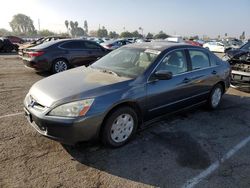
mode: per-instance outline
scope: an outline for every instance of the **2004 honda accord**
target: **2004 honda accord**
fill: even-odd
[[[206,103],[209,108],[214,109],[219,105],[222,96],[229,86],[231,69],[228,63],[221,60],[212,53],[205,49],[185,44],[164,42],[154,42],[150,43],[141,43],[128,45],[112,52],[97,61],[89,67],[81,67],[66,71],[49,77],[35,83],[31,88],[24,101],[26,115],[31,125],[42,135],[67,144],[74,144],[81,141],[87,141],[96,138],[100,138],[105,145],[116,147],[121,146],[128,142],[135,133],[138,128],[142,128],[157,117],[188,107],[199,104]]]

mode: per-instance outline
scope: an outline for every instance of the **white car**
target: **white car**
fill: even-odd
[[[225,49],[225,45],[223,43],[219,42],[208,42],[204,44],[203,43],[203,47],[207,49],[208,49],[213,52],[217,52],[224,53],[226,48]]]

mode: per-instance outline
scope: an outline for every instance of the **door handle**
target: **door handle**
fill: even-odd
[[[213,70],[212,73],[212,74],[216,75],[214,74],[217,74],[217,71]]]
[[[188,78],[184,78],[182,82],[183,83],[188,83],[192,80]]]

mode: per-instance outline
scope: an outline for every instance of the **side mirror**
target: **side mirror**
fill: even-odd
[[[172,72],[165,70],[158,70],[160,71],[156,71],[154,74],[155,78],[159,79],[160,80],[170,80],[173,76]]]

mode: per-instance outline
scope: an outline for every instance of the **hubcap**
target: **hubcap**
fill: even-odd
[[[217,107],[221,99],[221,97],[222,93],[220,88],[216,88],[212,96],[212,105],[213,107]]]
[[[129,114],[123,114],[119,116],[118,116],[113,123],[111,128],[111,132],[110,132],[112,140],[117,143],[119,143],[125,141],[131,134],[133,130],[134,126],[134,122],[133,117]]]
[[[57,61],[55,64],[55,70],[57,73],[60,72],[67,70],[67,64],[63,61]]]

